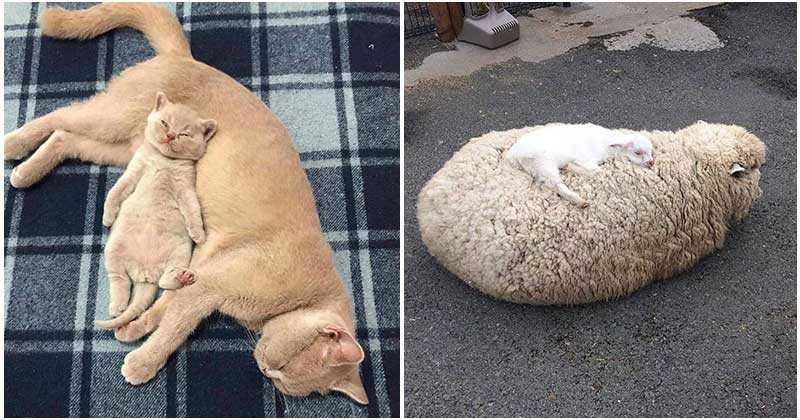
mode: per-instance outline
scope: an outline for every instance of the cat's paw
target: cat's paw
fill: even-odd
[[[195,273],[192,270],[186,269],[185,270],[181,270],[177,272],[175,276],[175,280],[183,286],[187,286],[195,283],[196,279]]]
[[[105,210],[103,214],[103,217],[102,222],[104,226],[110,228],[113,224],[116,218],[117,214],[117,212],[112,210]]]
[[[20,160],[26,157],[30,152],[24,147],[22,142],[18,135],[19,130],[14,130],[4,136],[3,142],[4,146],[3,145],[4,160]]]
[[[26,188],[32,185],[35,181],[31,175],[27,172],[24,164],[19,165],[12,170],[10,177],[10,182],[12,186],[18,189]]]
[[[577,204],[581,208],[588,208],[590,205],[591,204],[587,201],[583,201]]]
[[[134,385],[139,385],[147,382],[154,378],[164,363],[153,356],[141,348],[127,354],[122,367],[121,372],[127,383]]]
[[[114,333],[116,339],[121,342],[131,342],[139,340],[147,334],[147,332],[145,324],[139,320],[136,320],[116,329]]]

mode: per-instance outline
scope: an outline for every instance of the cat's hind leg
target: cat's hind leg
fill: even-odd
[[[131,281],[125,288],[120,287],[116,290],[112,289],[110,295],[112,302],[115,298],[115,294],[124,293],[129,294],[129,301],[123,312],[108,320],[95,321],[95,326],[99,328],[113,329],[126,324],[141,315],[155,300],[158,292],[158,287],[155,283],[153,271],[133,259],[130,253],[118,251],[123,248],[122,240],[112,232],[112,237],[106,247],[107,261],[110,254],[121,260]]]
[[[127,324],[120,327],[115,330],[115,338],[121,342],[130,342],[138,340],[156,329],[160,323],[166,311],[170,301],[174,298],[176,292],[173,290],[165,290],[152,306],[136,319]]]
[[[130,296],[132,282],[127,273],[125,267],[125,259],[121,247],[117,242],[116,237],[111,237],[106,245],[105,258],[105,267],[108,275],[109,283],[109,316],[114,317],[119,316],[127,307]]]
[[[535,161],[533,167],[540,181],[550,188],[556,191],[559,196],[583,208],[589,207],[589,202],[580,197],[581,196],[568,188],[564,183],[560,175],[558,166],[555,162],[548,160],[543,159]]]
[[[70,158],[76,158],[86,161],[90,161],[100,164],[107,164],[124,167],[134,154],[130,143],[105,143],[87,136],[57,129],[49,137],[42,146],[38,148],[31,157],[13,169],[10,178],[11,185],[17,188],[25,188],[37,182],[52,171],[64,160]]]
[[[178,289],[169,304],[159,326],[147,340],[137,349],[127,354],[122,367],[122,373],[128,383],[135,385],[144,383],[153,378],[166,363],[172,353],[180,347],[203,319],[219,308],[222,302],[221,298],[211,293],[201,282],[196,286]]]
[[[574,161],[567,164],[569,170],[577,174],[584,176],[593,176],[599,171],[600,167],[596,162],[592,161]]]
[[[145,312],[155,299],[158,291],[158,286],[154,284],[143,282],[134,282],[130,304],[127,307],[119,316],[109,320],[99,321],[95,321],[95,326],[101,328],[111,329],[120,327],[135,319],[140,315]]]

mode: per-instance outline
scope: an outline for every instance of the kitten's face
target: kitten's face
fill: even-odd
[[[364,357],[363,351],[355,339],[343,329],[326,328],[314,337],[310,343],[303,343],[301,351],[290,356],[288,361],[282,366],[268,366],[267,361],[271,357],[267,353],[270,349],[263,337],[256,347],[255,358],[263,374],[271,378],[275,387],[284,394],[294,396],[305,396],[315,392],[326,394],[331,391],[341,392],[360,404],[368,404],[368,399],[359,375],[359,365]]]
[[[156,105],[148,116],[145,137],[160,153],[171,158],[181,159],[198,160],[204,155],[207,143],[215,133],[217,125],[215,120],[205,119],[200,118],[193,110],[183,105],[171,103],[163,93],[159,92],[156,99]]]
[[[627,139],[625,147],[627,158],[632,162],[646,168],[652,168],[654,164],[654,160],[652,154],[652,144],[646,136],[639,134],[632,134]]]

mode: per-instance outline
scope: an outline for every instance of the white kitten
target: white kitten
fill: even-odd
[[[202,119],[190,108],[169,102],[165,94],[158,92],[155,106],[148,117],[142,145],[138,148],[122,176],[109,192],[105,203],[103,224],[112,228],[105,250],[105,259],[110,285],[110,298],[109,313],[117,318],[105,321],[96,321],[95,325],[102,328],[116,328],[130,322],[146,310],[156,297],[158,286],[165,289],[174,289],[193,283],[196,279],[189,267],[193,242],[202,243],[205,239],[200,205],[195,191],[196,175],[195,164],[205,153],[207,143],[217,130],[216,120]]]
[[[579,174],[592,175],[599,169],[599,165],[608,159],[610,151],[617,150],[624,151],[631,162],[646,168],[652,168],[654,161],[652,155],[652,144],[647,137],[639,133],[623,134],[592,124],[550,124],[522,136],[508,151],[507,158],[514,159],[519,162],[521,167],[533,177],[556,191],[561,197],[582,207],[588,207],[589,203],[567,187],[563,182],[559,172],[559,168],[568,168]]]

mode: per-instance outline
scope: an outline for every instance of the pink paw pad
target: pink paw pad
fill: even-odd
[[[185,286],[193,284],[195,281],[194,275],[192,272],[186,271],[181,271],[175,277],[178,282]]]

